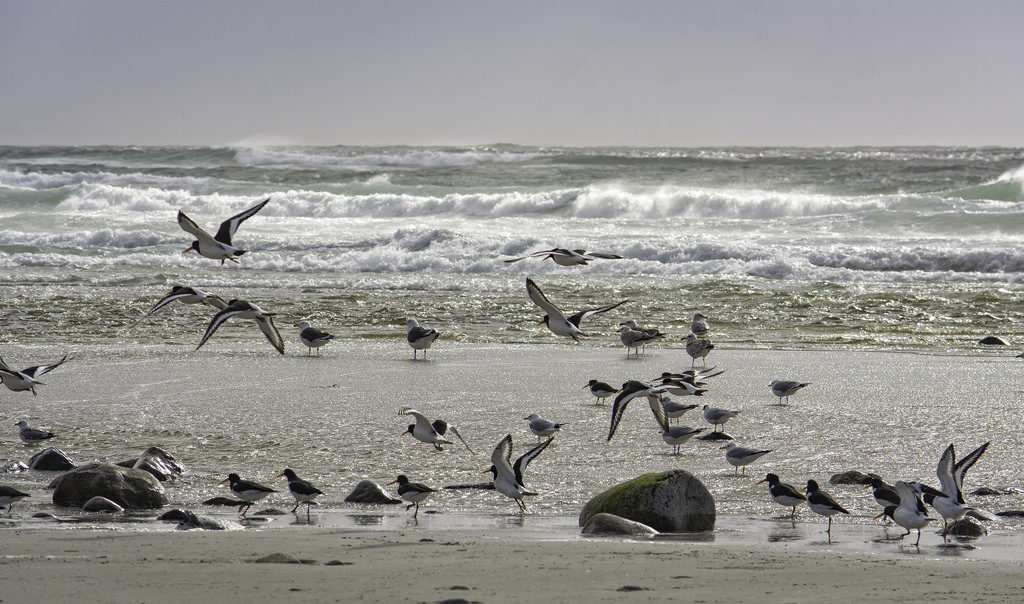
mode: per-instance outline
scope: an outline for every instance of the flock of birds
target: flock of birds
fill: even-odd
[[[629,403],[640,396],[647,399],[664,441],[678,455],[681,446],[705,429],[670,423],[699,405],[678,403],[668,396],[702,396],[708,389],[708,380],[723,373],[705,365],[713,349],[708,318],[697,312],[693,318],[689,334],[683,338],[692,368],[679,372],[665,372],[650,381],[629,380],[617,387],[593,378],[585,386],[600,404],[614,395],[607,441],[612,439]],[[963,498],[962,485],[966,471],[977,462],[990,444],[986,443],[957,462],[953,445],[949,445],[938,464],[939,490],[920,483],[900,481],[891,486],[875,476],[869,486],[883,511],[876,518],[888,517],[907,530],[901,539],[916,529],[920,543],[920,530],[931,520],[924,503],[931,505],[945,521],[944,538],[950,521],[961,520],[970,510]],[[284,355],[284,340],[274,323],[273,314],[246,300],[227,300],[192,286],[176,285],[134,324],[176,301],[188,305],[200,304],[217,308],[195,350],[201,348],[228,319],[235,318],[253,320],[276,351]],[[491,465],[484,473],[491,473],[493,489],[515,501],[519,509],[526,512],[525,496],[535,495],[523,483],[527,465],[552,443],[562,426],[533,413],[525,418],[538,443],[512,462],[512,434],[504,436],[491,453]],[[176,218],[182,229],[196,238],[182,253],[193,251],[208,259],[237,262],[247,252],[232,243],[240,224],[255,215],[269,202],[269,198],[222,222],[216,234],[211,236],[181,211]],[[802,491],[781,481],[778,475],[769,472],[758,484],[767,482],[772,501],[792,509],[792,518],[804,502],[814,512],[828,518],[827,532],[831,536],[832,515],[849,512],[811,479]],[[548,298],[533,279],[525,279],[528,298],[545,313],[537,325],[544,325],[555,335],[579,341],[585,319],[621,307],[627,300],[566,314]],[[398,413],[416,419],[404,433],[441,451],[452,434],[472,452],[456,427],[441,419],[431,420],[415,409],[403,406]],[[36,391],[40,378],[72,358],[67,355],[54,363],[15,370],[0,358],[0,380],[10,391]],[[614,254],[554,248],[506,260],[508,264],[531,258],[550,260],[561,266],[587,265],[590,261],[622,258]],[[630,319],[618,324],[619,337],[629,359],[631,349],[638,357],[647,344],[668,336],[656,328],[645,328]],[[251,505],[277,490],[231,473],[224,481],[241,502],[239,513],[244,517]],[[285,478],[295,502],[295,514],[301,504],[312,505],[323,492],[288,468],[277,476]],[[397,484],[398,495],[418,514],[420,503],[438,490],[402,475],[390,484]],[[422,350],[424,357],[441,332],[407,319],[407,343],[413,350],[413,361]],[[741,411],[702,405],[703,419],[714,428],[703,440],[733,440],[721,428]],[[772,451],[743,447],[731,441],[723,447],[726,462],[735,468],[737,476],[747,466]],[[297,323],[299,340],[307,347],[307,355],[329,343],[333,336],[303,320]],[[777,379],[768,386],[781,405],[809,383]],[[19,421],[19,437],[28,444],[49,440],[57,435]],[[30,495],[0,484],[0,506],[11,506]]]

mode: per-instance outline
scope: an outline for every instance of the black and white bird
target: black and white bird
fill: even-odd
[[[565,316],[562,311],[549,300],[537,284],[532,279],[526,278],[526,286],[529,297],[545,314],[542,319],[537,325],[545,324],[552,333],[560,336],[569,337],[579,342],[578,336],[587,336],[581,330],[581,322],[591,316],[611,310],[625,303],[626,301],[600,307],[580,311],[569,316]]]
[[[33,366],[17,371],[9,367],[0,357],[0,380],[10,391],[31,391],[34,396],[37,395],[35,387],[44,384],[36,379],[39,377],[58,367],[72,357],[65,355],[58,361],[48,365]]]
[[[452,432],[472,454],[473,451],[463,438],[456,427],[441,419],[437,419],[432,422],[420,412],[410,407],[401,407],[398,415],[411,415],[416,419],[416,423],[409,425],[407,430],[401,434],[411,434],[415,439],[425,443],[431,444],[439,451],[443,450],[442,444],[453,444],[453,442],[444,438],[448,431]]]
[[[729,420],[739,415],[742,412],[738,410],[729,410],[703,405],[703,416],[705,420],[713,425],[716,431],[719,431],[719,427],[724,425]]]
[[[608,384],[594,379],[592,379],[580,389],[589,389],[590,393],[597,399],[597,404],[603,404],[607,398],[619,392],[619,390]]]
[[[281,473],[275,477],[285,477],[288,483],[288,488],[297,503],[290,512],[295,513],[301,503],[307,504],[307,515],[308,517],[310,507],[316,497],[324,493],[306,480],[300,479],[292,469],[286,469]]]
[[[595,252],[590,252],[580,249],[572,250],[561,248],[554,248],[549,250],[543,250],[530,253],[524,256],[504,260],[505,263],[514,263],[528,258],[537,257],[542,258],[542,261],[550,259],[559,265],[564,266],[586,265],[591,261],[595,259],[621,259],[622,257],[614,254]]]
[[[700,337],[706,336],[709,330],[709,325],[705,316],[700,313],[696,313],[693,318],[693,321],[691,325],[691,332]]]
[[[826,532],[830,535],[832,520],[832,516],[839,513],[849,514],[849,511],[844,508],[828,493],[820,489],[818,483],[813,480],[808,480],[806,488],[806,500],[809,508],[814,512],[828,518],[828,527]]]
[[[0,507],[7,506],[8,515],[12,514],[13,504],[30,496],[30,495],[12,487],[4,485],[0,485]]]
[[[755,461],[761,457],[773,451],[771,450],[761,450],[743,447],[734,442],[722,447],[725,451],[725,458],[727,462],[735,467],[736,475],[739,475],[740,468],[743,468],[743,475],[745,475],[745,466]]]
[[[944,521],[943,535],[946,535],[950,521],[956,522],[964,517],[971,508],[966,505],[962,491],[964,478],[967,472],[980,458],[988,448],[991,442],[986,442],[963,458],[958,462],[955,455],[954,445],[950,444],[946,449],[941,457],[937,467],[937,473],[941,486],[941,494],[925,491],[924,499],[930,505],[941,515]]]
[[[650,383],[665,387],[666,392],[678,396],[702,396],[708,389],[696,385],[691,379],[679,377],[673,377],[677,374],[671,374],[665,373],[661,376]]]
[[[796,381],[780,380],[775,380],[770,383],[770,388],[773,394],[774,395],[779,398],[779,404],[782,405],[782,399],[785,398],[788,405],[789,401],[789,397],[801,389],[809,385],[809,383],[801,383]]]
[[[898,506],[900,502],[900,497],[896,490],[879,477],[876,476],[871,478],[869,483],[864,486],[865,489],[872,489],[873,498],[877,504],[884,508],[892,506]]]
[[[414,518],[418,517],[419,504],[437,490],[420,483],[411,482],[404,474],[399,476],[387,485],[398,484],[397,493],[401,499],[411,503],[406,507],[406,511],[415,506]]]
[[[417,351],[424,350],[424,361],[427,357],[427,350],[438,337],[441,334],[435,329],[422,327],[415,318],[408,318],[406,323],[407,331],[407,340],[408,344],[414,351],[414,361],[417,357]]]
[[[690,332],[684,339],[686,343],[685,348],[686,352],[692,359],[691,367],[695,367],[695,362],[697,358],[703,359],[703,362],[706,366],[706,358],[712,349],[714,349],[714,345],[710,340],[698,337]]]
[[[253,481],[242,480],[237,473],[230,473],[227,479],[223,480],[219,484],[229,483],[229,488],[238,498],[247,503],[239,507],[239,512],[244,517],[254,502],[261,500],[270,494],[277,492],[276,490]]]
[[[927,511],[917,492],[909,483],[902,481],[897,481],[894,486],[899,498],[899,504],[886,506],[882,512],[873,519],[879,519],[883,517],[889,517],[897,524],[908,531],[899,537],[900,541],[911,533],[912,528],[918,530],[918,538],[915,546],[919,546],[921,531],[932,519],[928,516]]]
[[[529,428],[532,433],[538,437],[538,443],[542,437],[553,437],[555,433],[560,431],[563,424],[552,422],[542,417],[536,413],[532,413],[523,419],[529,422]]]
[[[302,320],[297,325],[300,331],[299,338],[302,344],[306,345],[308,349],[307,356],[310,356],[313,348],[317,349],[317,356],[319,356],[319,349],[330,341],[334,336],[311,326],[308,321]]]
[[[273,317],[276,313],[268,312],[247,301],[234,299],[229,301],[228,306],[218,312],[211,320],[196,350],[199,350],[224,322],[233,317],[253,320],[265,336],[267,340],[280,354],[284,354],[284,341],[273,322]]]
[[[237,257],[245,254],[247,250],[235,247],[232,242],[232,238],[242,222],[256,214],[269,202],[270,197],[262,202],[222,222],[216,234],[212,236],[200,227],[183,212],[179,211],[177,218],[178,223],[182,229],[196,238],[189,247],[184,250],[181,254],[194,251],[207,258],[218,260],[223,264],[226,259],[238,263]]]
[[[781,482],[780,477],[773,473],[768,473],[765,478],[756,484],[768,483],[768,489],[771,497],[774,502],[783,506],[792,508],[791,518],[795,518],[797,507],[807,502],[804,494],[792,485]]]
[[[146,313],[137,322],[147,317],[162,308],[175,301],[190,305],[201,304],[208,306],[213,306],[221,310],[227,307],[228,303],[218,296],[190,286],[173,285],[171,289]]]
[[[27,444],[31,444],[45,441],[58,435],[48,431],[32,427],[24,420],[20,420],[15,424],[19,429],[19,436],[22,441]]]
[[[652,411],[659,426],[662,427],[667,426],[668,421],[661,403],[661,397],[664,389],[645,382],[630,380],[623,384],[613,404],[610,428],[607,440],[611,440],[615,433],[627,406],[635,398],[641,396],[647,396]]]
[[[511,461],[512,449],[512,438],[510,434],[502,439],[491,454],[492,465],[485,472],[492,472],[495,490],[514,500],[521,511],[525,512],[528,508],[523,500],[525,496],[532,496],[537,494],[527,490],[524,483],[524,474],[529,463],[554,441],[553,436],[538,444],[516,459],[513,465]]]

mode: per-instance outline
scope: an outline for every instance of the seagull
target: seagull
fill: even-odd
[[[595,396],[598,402],[595,404],[602,404],[609,397],[619,392],[619,390],[606,383],[594,379],[590,379],[588,384],[584,385],[581,389],[589,388],[592,395]]]
[[[523,479],[528,464],[552,443],[554,436],[532,448],[528,452],[517,458],[513,465],[511,461],[512,447],[512,438],[510,434],[502,439],[491,454],[492,465],[484,473],[491,472],[494,478],[494,488],[504,495],[515,500],[519,508],[524,513],[527,509],[523,500],[525,496],[532,496],[537,494],[527,491]]]
[[[201,348],[220,326],[231,317],[247,318],[254,320],[269,342],[280,354],[284,354],[284,341],[273,322],[273,316],[277,313],[270,313],[253,304],[243,300],[234,299],[229,301],[228,306],[218,312],[211,320],[202,339],[195,350]]]
[[[421,483],[412,483],[404,474],[399,476],[387,485],[398,483],[397,491],[401,499],[411,503],[406,507],[406,512],[415,505],[414,519],[418,516],[419,503],[426,499],[432,493],[436,492],[436,490]]]
[[[779,398],[779,404],[782,405],[782,399],[785,398],[788,405],[789,399],[790,396],[809,384],[810,383],[802,383],[794,381],[780,380],[775,380],[770,383],[770,388],[773,394]]]
[[[24,443],[29,444],[37,443],[47,440],[56,436],[54,433],[29,426],[26,420],[19,420],[16,424],[19,428],[19,436]]]
[[[691,381],[674,377],[668,377],[673,374],[663,374],[663,376],[652,381],[652,383],[665,387],[667,392],[679,396],[702,396],[707,390],[697,386]]]
[[[12,369],[0,358],[0,380],[10,391],[23,391],[30,390],[34,396],[37,395],[35,387],[44,384],[36,379],[38,377],[52,370],[61,365],[71,357],[65,353],[62,359],[52,364],[48,365],[35,366],[26,368],[20,371],[16,371]]]
[[[183,254],[194,250],[202,256],[216,260],[220,260],[222,265],[228,260],[238,263],[237,257],[247,252],[232,245],[232,238],[241,223],[256,214],[269,202],[270,197],[262,202],[224,221],[220,226],[215,236],[211,236],[183,212],[179,211],[177,221],[182,229],[196,237],[192,244],[181,253]]]
[[[542,257],[542,261],[549,259],[553,260],[558,265],[565,266],[586,265],[591,261],[595,259],[621,259],[622,257],[618,255],[598,252],[588,252],[582,249],[572,250],[561,248],[555,248],[550,250],[543,250],[530,253],[525,256],[504,260],[505,263],[512,263],[532,257]]]
[[[670,419],[677,419],[683,416],[688,411],[697,408],[698,405],[694,404],[685,404],[679,403],[673,400],[668,396],[664,396],[662,402],[666,416]]]
[[[826,532],[830,535],[832,521],[831,516],[840,513],[849,514],[849,512],[834,500],[831,495],[820,489],[816,481],[808,480],[806,488],[806,500],[808,505],[811,510],[820,515],[828,517],[828,527]]]
[[[707,322],[707,318],[699,313],[695,313],[691,327],[691,330],[696,336],[701,337],[705,336],[709,330],[709,326]]]
[[[529,428],[538,438],[538,443],[542,437],[550,437],[561,430],[562,423],[555,423],[543,418],[536,413],[532,413],[523,419],[529,421]]]
[[[669,426],[666,424],[663,428],[661,436],[665,443],[674,447],[674,454],[679,454],[681,445],[685,443],[697,434],[703,431],[703,429],[697,429],[686,426]]]
[[[637,343],[645,350],[646,343],[658,339],[666,337],[666,335],[657,328],[640,328],[634,319],[629,319],[619,324],[620,327],[624,327],[630,330],[640,332],[646,336],[646,340],[638,340]],[[620,332],[620,340],[624,339]],[[636,338],[636,336],[629,336],[632,338]],[[624,346],[627,343],[623,341]]]
[[[299,478],[293,470],[289,469],[285,469],[282,473],[275,477],[285,477],[288,482],[288,488],[297,503],[290,512],[295,513],[300,503],[307,503],[307,515],[308,517],[310,507],[316,497],[324,493],[309,482]]]
[[[643,331],[633,329],[627,326],[623,326],[619,328],[620,342],[626,347],[627,353],[627,358],[629,358],[629,348],[635,349],[637,359],[639,356],[641,347],[654,340],[664,337],[664,334],[652,335]]]
[[[667,425],[668,421],[660,399],[664,390],[647,383],[634,380],[629,380],[623,384],[613,403],[611,422],[607,441],[611,440],[621,420],[627,406],[630,401],[639,396],[647,396],[651,408],[659,425],[663,428]]]
[[[941,494],[925,493],[925,499],[944,519],[943,537],[947,534],[949,521],[957,521],[963,518],[971,508],[966,506],[962,491],[963,480],[967,472],[987,450],[991,442],[986,442],[956,463],[954,445],[950,444],[943,453],[938,464],[937,473],[941,486]]]
[[[228,303],[224,301],[221,297],[208,293],[198,288],[188,286],[174,285],[171,290],[166,293],[164,297],[155,304],[146,314],[139,318],[136,324],[141,320],[174,301],[178,301],[185,304],[201,304],[209,306],[214,306],[222,310],[227,307]]]
[[[419,326],[418,321],[414,318],[409,318],[406,323],[407,331],[407,341],[409,345],[414,351],[414,361],[417,357],[417,351],[424,350],[424,361],[427,357],[427,350],[438,337],[441,333],[433,329],[429,329]]]
[[[876,503],[884,508],[892,506],[898,506],[900,503],[900,496],[894,488],[886,483],[880,478],[874,476],[869,484],[865,485],[864,489],[873,488],[873,497]]]
[[[25,498],[30,497],[30,494],[22,492],[10,486],[0,485],[0,507],[8,506],[8,514],[10,515],[13,508],[13,504]]]
[[[909,483],[902,481],[897,481],[893,487],[899,495],[900,504],[896,506],[886,506],[881,514],[873,519],[879,519],[886,516],[890,518],[897,524],[908,531],[899,537],[900,541],[911,533],[912,529],[918,529],[918,538],[914,545],[918,548],[921,536],[921,529],[927,525],[931,520],[923,503],[914,489]]]
[[[442,451],[441,444],[453,444],[453,441],[447,440],[444,437],[448,430],[451,430],[471,453],[474,453],[462,437],[456,427],[441,419],[430,422],[426,416],[411,407],[401,407],[398,415],[411,415],[415,417],[416,423],[409,426],[407,430],[401,434],[410,434],[417,440],[433,445],[437,450]]]
[[[251,481],[240,479],[239,475],[235,473],[230,473],[227,479],[223,480],[219,484],[229,483],[230,490],[240,499],[247,503],[239,507],[239,513],[244,517],[254,502],[261,500],[271,493],[277,492],[276,490],[258,483]]]
[[[739,410],[734,411],[703,405],[703,415],[704,419],[715,426],[715,431],[718,431],[718,427],[725,424],[729,420],[741,413]]]
[[[767,482],[769,492],[774,502],[780,505],[792,508],[791,518],[795,518],[796,511],[798,506],[806,501],[804,494],[794,487],[786,483],[782,483],[777,475],[773,473],[768,473],[765,478],[756,484],[761,484]]]
[[[691,367],[695,366],[695,362],[697,358],[702,358],[706,367],[706,358],[710,352],[714,347],[710,340],[699,338],[692,333],[683,338],[686,342],[685,348],[688,355],[692,357],[693,361]]]
[[[532,279],[526,278],[526,284],[528,295],[533,302],[546,313],[543,318],[537,325],[545,324],[553,334],[572,338],[578,342],[578,336],[587,336],[579,328],[584,319],[596,314],[606,312],[624,304],[627,300],[614,304],[578,312],[566,317],[559,308],[552,303]]]
[[[319,356],[319,348],[335,337],[328,333],[324,332],[312,327],[308,321],[301,321],[296,326],[300,329],[299,338],[302,343],[308,347],[307,355],[309,357],[313,348],[317,348],[317,356]]]
[[[733,442],[721,448],[725,450],[725,458],[727,462],[735,467],[736,475],[739,475],[740,467],[743,467],[743,473],[745,476],[745,466],[755,461],[766,454],[772,452],[771,450],[760,450],[741,447]]]

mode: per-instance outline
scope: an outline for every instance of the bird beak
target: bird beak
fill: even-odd
[[[279,477],[283,477],[286,475],[283,473],[276,475],[275,478]]]
[[[537,323],[536,322],[536,326],[539,326],[544,324],[544,321],[542,320]]]
[[[487,474],[491,472],[490,469],[489,469],[482,471],[481,474]]]
[[[407,429],[407,430],[400,434],[401,435],[409,434],[410,432],[411,431]]]
[[[884,512],[880,514],[874,517],[873,516],[873,520],[877,520],[882,518],[886,515],[885,514]]]
[[[394,484],[398,482],[397,479],[395,480],[390,482],[385,486],[389,486]]]
[[[217,484],[222,485],[229,482],[230,480],[231,479],[226,479],[221,481]]]
[[[870,484],[866,484],[868,485],[863,486],[863,490],[864,488],[865,490],[872,487],[872,485]]]
[[[581,389],[585,389],[589,387],[589,384],[582,386]]]
[[[187,253],[193,249],[190,247],[181,252],[181,254],[183,254]]]
[[[763,479],[763,480],[757,482],[756,484],[761,484],[767,481],[767,479]]]

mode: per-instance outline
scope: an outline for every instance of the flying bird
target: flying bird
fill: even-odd
[[[222,310],[229,304],[217,295],[210,294],[198,288],[188,286],[174,285],[150,310],[136,321],[136,324],[153,313],[174,301],[178,301],[184,304],[201,304],[215,307]]]
[[[453,444],[453,442],[444,438],[449,429],[462,442],[470,452],[475,453],[462,437],[456,427],[441,419],[437,419],[432,422],[424,415],[411,407],[401,407],[398,415],[411,415],[416,419],[416,423],[409,425],[407,430],[401,434],[411,434],[416,440],[433,445],[439,451],[443,450],[442,444]]]
[[[199,350],[224,322],[233,317],[252,319],[263,333],[268,341],[279,353],[283,355],[285,346],[283,339],[273,322],[273,316],[277,313],[270,313],[247,301],[234,299],[229,301],[228,305],[217,313],[211,320],[202,339],[195,350]]]
[[[492,453],[491,459],[492,465],[484,473],[491,472],[494,478],[494,488],[504,495],[515,500],[520,510],[524,512],[528,509],[523,500],[525,496],[532,496],[537,494],[527,490],[523,479],[527,466],[534,459],[555,440],[553,436],[547,440],[531,448],[528,452],[517,458],[513,465],[511,461],[512,447],[512,438],[510,434],[502,439]]]
[[[527,291],[531,300],[546,313],[538,325],[545,324],[552,333],[579,341],[578,336],[586,336],[579,328],[583,320],[593,315],[609,311],[625,303],[625,301],[601,307],[584,310],[566,317],[561,310],[550,301],[535,282],[527,277],[526,282]]]
[[[664,390],[660,387],[656,387],[648,383],[635,380],[631,380],[624,383],[614,401],[612,411],[611,422],[607,441],[611,440],[615,433],[627,406],[635,398],[642,395],[647,397],[652,411],[659,426],[663,428],[668,427],[668,419],[661,401],[661,397]]]
[[[572,250],[561,248],[555,248],[550,250],[543,250],[531,253],[520,257],[504,260],[505,263],[512,263],[532,257],[542,257],[542,261],[550,259],[562,266],[586,265],[591,261],[595,259],[621,259],[622,257],[614,254],[595,252],[588,252],[582,249]]]
[[[957,462],[953,443],[949,445],[941,457],[937,467],[937,473],[941,486],[941,494],[926,492],[924,496],[925,500],[942,516],[944,521],[943,536],[947,534],[949,521],[957,521],[963,518],[971,508],[967,506],[963,496],[963,481],[968,470],[978,461],[991,443],[987,442],[982,445]]]
[[[269,202],[270,197],[262,202],[222,222],[215,236],[211,236],[182,211],[177,214],[177,221],[182,229],[196,237],[192,244],[181,253],[184,254],[190,251],[195,251],[202,256],[216,260],[220,260],[222,265],[228,260],[238,263],[237,257],[245,254],[247,250],[235,247],[232,243],[232,238],[242,222],[256,214]]]
[[[37,395],[35,387],[44,384],[36,379],[37,377],[47,373],[61,365],[69,359],[70,355],[65,354],[59,361],[48,365],[32,366],[19,371],[13,370],[0,357],[0,380],[10,391],[31,391],[34,396]]]

